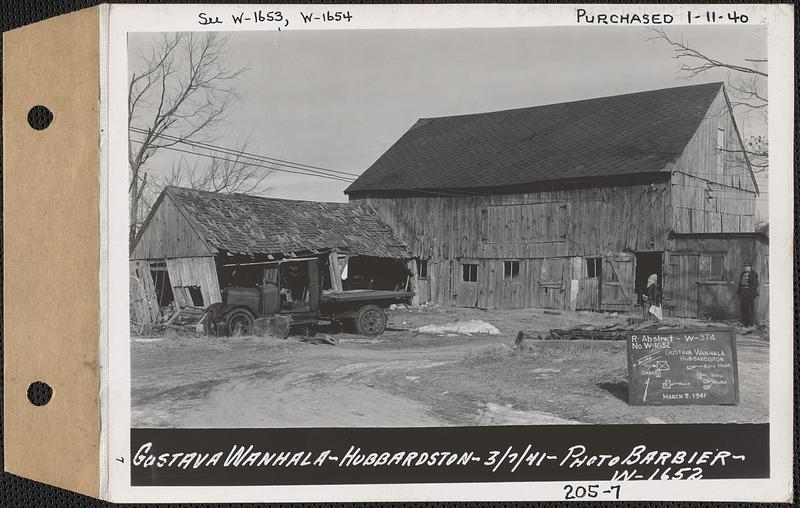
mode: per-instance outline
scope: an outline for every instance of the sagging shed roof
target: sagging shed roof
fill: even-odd
[[[710,83],[502,111],[435,118],[421,118],[344,192],[503,187],[549,181],[660,172],[683,151],[722,87],[723,83]]]
[[[337,249],[356,255],[398,258],[410,258],[414,255],[407,245],[395,235],[390,226],[369,205],[277,199],[241,194],[224,194],[171,186],[165,188],[151,215],[163,199],[170,198],[211,251],[248,255],[265,255]],[[143,225],[140,237],[149,226],[150,219]]]

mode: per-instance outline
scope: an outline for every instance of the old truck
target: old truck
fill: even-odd
[[[214,334],[245,335],[252,333],[257,319],[279,315],[287,316],[292,327],[306,326],[313,327],[320,320],[340,323],[355,333],[370,336],[380,335],[386,329],[387,317],[384,309],[395,303],[408,303],[415,293],[401,290],[361,289],[337,290],[323,289],[323,273],[316,258],[296,261],[275,263],[264,270],[261,280],[255,287],[225,287],[222,291],[222,302],[208,306],[207,330]]]

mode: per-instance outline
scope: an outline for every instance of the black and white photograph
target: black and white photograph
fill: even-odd
[[[128,110],[131,426],[154,428],[439,427],[569,424],[769,423],[769,200],[767,28],[756,26],[572,27],[472,29],[148,32],[128,33]],[[634,350],[664,330],[687,333],[669,349]],[[725,330],[728,344],[697,343],[714,330]]]
[[[794,300],[794,6],[787,4],[213,4],[104,4],[37,15],[3,32],[4,371],[3,478],[20,499],[22,484],[119,503],[201,503],[649,501],[786,502],[793,496]]]

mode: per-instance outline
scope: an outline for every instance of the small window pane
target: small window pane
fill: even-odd
[[[508,280],[515,279],[519,276],[519,261],[504,261],[504,274],[503,276],[504,280]]]
[[[477,264],[462,264],[462,272],[463,278],[462,276],[464,282],[477,282],[477,278],[478,266]]]
[[[600,266],[601,258],[586,258],[586,265],[587,269],[586,278],[595,278],[599,277],[600,270]]]
[[[724,280],[724,256],[721,254],[705,254],[700,256],[699,265],[701,277],[706,280]]]
[[[721,255],[715,255],[711,257],[711,277],[714,279],[722,279],[723,271],[723,259]]]
[[[427,262],[427,260],[418,260],[417,263],[417,272],[418,278],[425,279],[428,277]]]

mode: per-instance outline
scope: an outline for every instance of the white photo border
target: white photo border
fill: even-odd
[[[108,48],[107,92],[100,101],[107,101],[107,154],[101,162],[101,223],[101,277],[105,297],[101,298],[102,364],[106,386],[101,396],[103,411],[101,455],[102,496],[115,502],[370,501],[477,501],[564,500],[563,482],[545,482],[291,486],[201,487],[131,487],[129,459],[119,463],[115,457],[129,457],[131,409],[128,289],[127,124],[127,32],[230,30],[235,31],[275,30],[275,26],[237,25],[199,25],[198,13],[228,17],[237,11],[278,10],[297,20],[302,5],[273,5],[113,5],[101,17],[101,33]],[[794,48],[793,5],[737,5],[728,7],[749,15],[749,23],[768,26],[770,185],[769,194],[771,286],[770,291],[770,479],[753,480],[707,480],[681,483],[678,490],[675,483],[662,481],[624,482],[620,500],[789,501],[792,495],[793,353],[793,256]],[[575,26],[577,8],[610,13],[669,13],[675,17],[674,25],[685,24],[687,7],[695,11],[721,9],[721,5],[665,5],[661,4],[561,5],[317,5],[304,8],[351,11],[354,21],[344,25],[289,26],[288,30]]]

